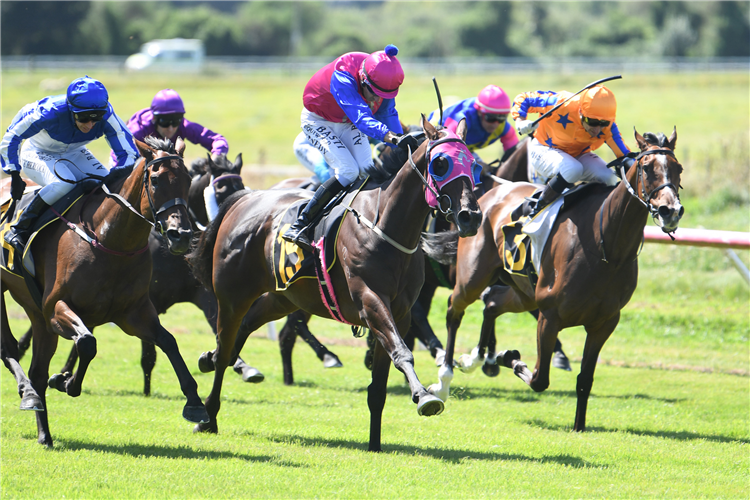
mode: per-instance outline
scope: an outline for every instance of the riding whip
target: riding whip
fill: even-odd
[[[605,78],[593,82],[589,84],[562,102],[558,104],[535,120],[531,125],[535,125],[540,121],[549,116],[555,111],[563,105],[579,94],[592,87],[605,82],[622,78],[621,74]]]
[[[441,94],[439,90],[437,82],[435,77],[431,77],[436,91],[439,107],[440,112],[440,116],[439,125],[443,127],[443,106],[442,101]]]

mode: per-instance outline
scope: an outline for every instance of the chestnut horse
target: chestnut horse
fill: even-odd
[[[638,271],[637,257],[643,240],[643,230],[650,214],[663,231],[670,233],[676,229],[684,211],[678,195],[682,167],[674,155],[677,136],[676,129],[668,140],[663,134],[634,134],[641,153],[616,188],[597,184],[590,186],[587,195],[563,208],[554,224],[542,254],[536,287],[532,288],[529,278],[507,273],[503,265],[502,226],[509,222],[511,212],[537,188],[527,183],[497,186],[480,199],[480,206],[486,216],[476,237],[458,239],[456,285],[451,296],[447,316],[448,337],[445,360],[439,371],[440,382],[431,386],[430,391],[443,399],[447,398],[453,374],[453,358],[456,335],[466,308],[480,297],[483,291],[499,279],[505,284],[492,287],[485,301],[484,321],[478,350],[486,348],[490,324],[502,313],[540,310],[537,331],[537,361],[533,374],[521,360],[517,351],[506,351],[497,357],[536,392],[544,391],[549,385],[549,367],[555,341],[561,329],[582,325],[587,332],[580,374],[577,383],[577,405],[574,430],[585,431],[587,403],[600,350],[619,322],[621,309],[626,305],[636,288]]]
[[[370,418],[369,451],[381,451],[381,422],[391,361],[407,378],[419,415],[437,415],[444,410],[444,402],[428,392],[420,382],[414,369],[414,358],[400,337],[409,327],[411,309],[424,279],[424,260],[419,244],[422,226],[431,208],[428,200],[437,200],[439,207],[454,219],[462,237],[474,234],[482,219],[473,191],[473,162],[463,140],[466,130],[465,123],[460,124],[457,135],[445,130],[437,130],[422,116],[422,122],[429,140],[422,143],[395,176],[381,183],[368,182],[354,199],[339,231],[336,243],[337,259],[330,271],[330,282],[337,301],[334,309],[347,323],[371,329],[380,341],[374,355],[371,386],[367,389]],[[196,431],[218,432],[217,419],[224,373],[244,344],[245,339],[237,336],[240,323],[244,321],[247,334],[300,308],[324,318],[332,318],[332,310],[323,302],[317,280],[297,280],[284,291],[276,291],[272,250],[279,218],[291,203],[308,197],[309,193],[297,190],[252,191],[229,199],[201,238],[197,247],[188,257],[197,277],[214,289],[219,302],[217,350],[202,357],[204,364],[211,363],[215,369],[214,384],[206,401],[211,423],[196,425]],[[284,243],[290,255],[298,250],[290,243]]]
[[[96,341],[90,330],[97,325],[112,321],[128,334],[158,345],[170,359],[187,401],[182,416],[190,422],[208,422],[208,416],[197,391],[197,386],[180,353],[174,337],[162,327],[148,294],[152,263],[148,248],[150,229],[156,225],[164,234],[170,251],[178,254],[187,252],[192,235],[186,203],[190,179],[182,159],[185,146],[180,138],[174,146],[168,141],[147,139],[145,144],[137,141],[137,146],[143,157],[134,167],[111,174],[103,186],[77,202],[65,214],[69,225],[58,220],[41,230],[30,244],[36,266],[35,275],[42,288],[41,309],[37,305],[22,278],[12,272],[2,271],[2,358],[17,380],[22,409],[37,410],[38,443],[51,447],[53,442],[49,427],[45,401],[47,384],[73,397],[80,395],[85,372],[96,353]],[[9,327],[4,299],[6,289],[24,309],[33,326],[33,352],[28,379],[18,363],[18,347]],[[79,369],[73,374],[58,374],[49,379],[49,365],[57,347],[58,335],[74,341],[80,358]],[[70,221],[80,221],[76,231],[69,231]],[[93,236],[86,240],[79,236],[84,231]]]

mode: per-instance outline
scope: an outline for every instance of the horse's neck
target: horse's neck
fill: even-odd
[[[629,192],[623,180],[607,197],[597,213],[595,221],[595,233],[599,235],[597,243],[601,245],[602,238],[604,242],[604,250],[607,260],[614,263],[632,262],[637,256],[643,240],[643,231],[648,219],[648,211],[641,201]],[[625,176],[633,189],[637,189],[637,169],[635,164]]]
[[[143,219],[124,206],[122,202],[111,196],[104,196],[97,208],[93,202],[90,208],[93,212],[89,218],[84,213],[84,220],[91,220],[91,227],[100,243],[105,247],[122,252],[130,252],[141,249],[147,244],[151,226]],[[147,207],[142,206],[142,196],[144,168],[137,165],[125,180],[118,192],[134,209],[146,217]]]
[[[425,187],[418,175],[407,161],[390,183],[382,186],[379,193],[378,226],[387,234],[406,247],[413,248],[418,244],[423,224],[430,210],[426,202],[424,193]],[[424,152],[414,159],[418,167],[424,162]]]

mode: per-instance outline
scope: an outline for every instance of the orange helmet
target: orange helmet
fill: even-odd
[[[580,100],[580,112],[582,116],[593,119],[606,120],[612,123],[615,119],[617,106],[614,94],[607,88],[603,86],[595,86],[582,93]]]

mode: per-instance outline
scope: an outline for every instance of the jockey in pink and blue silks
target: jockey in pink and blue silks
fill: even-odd
[[[511,109],[511,100],[504,90],[495,85],[488,85],[474,98],[470,98],[460,101],[445,109],[443,113],[443,126],[455,132],[460,121],[465,118],[467,127],[467,135],[465,141],[469,149],[474,155],[475,159],[486,172],[489,168],[487,164],[476,152],[500,140],[504,151],[499,163],[503,163],[516,150],[519,140],[516,131],[507,119]],[[431,113],[429,117],[430,122],[437,125],[440,118],[440,111],[436,110]]]
[[[404,72],[397,58],[398,48],[390,44],[383,50],[370,54],[355,52],[344,54],[315,73],[304,88],[303,99],[304,106],[301,116],[301,126],[309,142],[319,150],[335,174],[320,186],[297,220],[281,237],[310,251],[311,245],[305,230],[324,206],[339,192],[373,167],[373,159],[368,137],[403,148],[410,147],[412,151],[416,150],[417,142],[414,137],[403,134],[394,100],[404,79]]]

